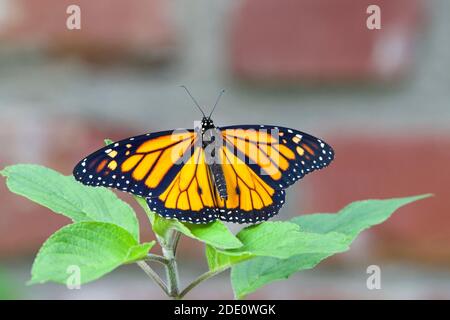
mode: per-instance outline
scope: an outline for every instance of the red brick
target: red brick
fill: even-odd
[[[450,139],[444,137],[449,134],[438,133],[425,135],[421,134],[406,133],[397,135],[364,136],[366,135],[337,136],[329,141],[335,148],[336,158],[333,164],[325,170],[306,178],[303,185],[306,190],[302,189],[302,203],[297,203],[302,213],[321,212],[335,212],[349,203],[358,200],[374,198],[387,198],[409,196],[433,192],[434,197],[403,207],[386,222],[373,229],[373,245],[379,249],[380,254],[397,257],[405,257],[422,261],[450,263],[450,253],[447,249],[450,245],[450,201],[448,183],[450,176],[448,165],[450,161]]]
[[[423,0],[362,0],[358,1],[348,0],[335,1],[331,0],[245,0],[237,9],[233,20],[231,32],[231,64],[233,72],[239,77],[247,80],[272,81],[290,81],[295,80],[312,81],[369,80],[379,79],[384,80],[399,77],[407,71],[412,61],[416,42],[416,38],[423,16]],[[372,4],[379,5],[381,9],[382,30],[370,30],[366,27],[367,7]]]
[[[118,0],[98,0],[94,1],[84,0],[16,0],[12,9],[18,18],[11,18],[0,34],[0,39],[12,41],[16,45],[37,46],[54,53],[66,55],[78,55],[97,62],[108,62],[126,58],[142,59],[143,62],[165,59],[172,49],[174,42],[174,30],[168,11],[168,3],[162,0],[130,0],[125,2]],[[81,9],[81,30],[67,30],[66,25],[67,16],[66,10],[69,5],[78,5]]]

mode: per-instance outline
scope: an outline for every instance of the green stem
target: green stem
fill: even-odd
[[[202,282],[215,276],[228,269],[228,267],[224,267],[213,271],[209,271],[201,275],[197,278],[183,290],[181,292],[178,296],[178,299],[182,299],[187,293]]]
[[[167,278],[168,296],[174,299],[179,299],[179,280],[177,264],[175,254],[176,249],[180,235],[179,231],[173,230],[167,240],[168,246],[162,246],[163,255],[167,260],[167,264],[165,265]]]
[[[156,237],[162,248],[163,256],[149,253],[145,260],[158,262],[164,265],[167,279],[167,285],[163,282],[159,276],[149,267],[145,261],[137,261],[138,264],[147,274],[151,278],[162,288],[166,295],[174,299],[182,299],[185,295],[202,282],[209,279],[226,270],[230,267],[228,266],[213,271],[209,271],[201,275],[180,292],[178,270],[176,258],[176,252],[181,234],[178,230],[171,230],[167,238]]]
[[[161,279],[155,271],[149,266],[147,264],[145,261],[137,261],[137,263],[146,274],[168,295],[169,295],[169,291],[166,285]]]
[[[151,278],[156,281],[168,296],[174,299],[181,299],[192,289],[202,282],[226,270],[227,268],[207,272],[197,278],[181,292],[179,288],[179,280],[176,256],[177,249],[181,233],[176,230],[169,230],[169,235],[165,237],[156,236],[158,242],[162,248],[163,256],[152,254],[148,254],[147,259],[149,261],[155,261],[163,264],[166,271],[167,281],[167,285],[164,284],[156,273],[143,261],[137,262]],[[140,204],[149,217],[152,224],[153,224],[152,215],[153,214],[149,209],[143,198],[135,196],[136,201]],[[146,265],[143,267],[142,262]]]
[[[154,261],[160,263],[164,265],[166,265],[168,264],[168,260],[163,256],[158,255],[156,254],[148,253],[146,258],[144,259],[147,261]]]
[[[176,254],[179,241],[180,237],[181,237],[181,233],[177,231],[175,231],[175,233],[173,235],[173,240],[172,245],[174,257],[176,257]]]

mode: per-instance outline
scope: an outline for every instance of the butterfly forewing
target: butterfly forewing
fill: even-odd
[[[167,131],[142,135],[122,140],[109,145],[93,153],[78,163],[73,172],[76,179],[86,185],[111,187],[145,197],[156,196],[163,192],[172,179],[183,166],[182,160],[184,156],[192,151],[197,135],[194,131],[186,131],[180,132]]]
[[[265,125],[246,125],[242,126],[232,126],[222,128],[223,135],[227,148],[236,154],[256,173],[268,184],[275,189],[285,189],[307,174],[325,167],[330,164],[334,157],[334,151],[330,146],[320,139],[303,132],[288,128]]]

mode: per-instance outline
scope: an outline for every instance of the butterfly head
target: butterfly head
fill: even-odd
[[[202,119],[201,124],[201,129],[203,133],[208,130],[214,128],[215,128],[215,126],[211,118],[209,117],[204,116]]]

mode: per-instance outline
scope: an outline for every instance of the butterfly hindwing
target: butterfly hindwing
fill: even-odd
[[[196,223],[206,223],[217,219],[218,197],[209,169],[205,161],[205,154],[203,149],[198,145],[194,150],[192,155],[173,179],[166,189],[157,197],[151,198],[146,198],[149,208],[166,218],[175,218],[181,221]]]
[[[145,197],[157,196],[163,191],[182,167],[183,163],[178,161],[186,154],[190,153],[195,141],[197,133],[191,130],[181,132],[167,131],[141,135],[116,142],[105,147],[88,156],[77,164],[73,171],[74,177],[85,185],[110,187]]]
[[[264,221],[277,214],[284,203],[285,199],[285,190],[276,190],[269,185],[241,159],[224,146],[221,150],[221,160],[227,188],[227,199],[221,203],[220,220],[239,223],[254,223]]]
[[[181,221],[196,223],[206,223],[217,219],[239,223],[251,223],[267,220],[278,212],[284,202],[285,196],[284,190],[275,190],[268,185],[244,163],[237,157],[229,152],[225,147],[220,148],[220,156],[227,189],[227,199],[220,198],[209,168],[205,160],[205,151],[198,146],[189,160],[177,174],[166,190],[157,197],[147,199],[150,209],[158,213],[165,218],[175,218]]]

